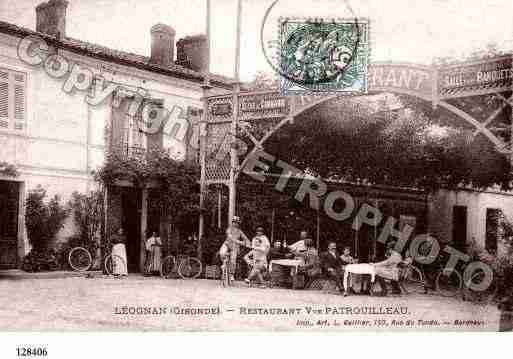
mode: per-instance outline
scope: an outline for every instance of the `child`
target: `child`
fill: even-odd
[[[346,246],[343,251],[343,253],[340,257],[344,265],[357,263],[359,261],[351,256],[351,252],[350,247]]]
[[[244,256],[244,260],[251,268],[250,272],[247,279],[245,281],[250,285],[252,281],[255,277],[258,281],[258,283],[262,285],[264,283],[263,274],[267,267],[266,249],[261,239],[255,237],[252,250]]]

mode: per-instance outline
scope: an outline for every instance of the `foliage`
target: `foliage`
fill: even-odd
[[[245,88],[249,91],[272,90],[276,90],[279,84],[278,77],[265,72],[259,71],[255,76],[255,78],[249,83],[245,84]]]
[[[199,187],[197,183],[199,176],[198,168],[185,162],[180,162],[173,160],[164,150],[153,150],[148,152],[147,156],[141,157],[128,157],[120,156],[114,153],[108,155],[104,166],[95,173],[96,179],[107,186],[115,184],[118,180],[129,180],[136,186],[141,188],[152,183],[157,184],[161,194],[158,205],[171,217],[177,217],[184,218],[199,211],[198,202],[198,191]]]
[[[415,187],[433,190],[442,187],[470,186],[479,189],[497,185],[503,190],[510,190],[512,181],[511,163],[505,151],[509,148],[497,148],[481,133],[474,127],[456,115],[440,106],[434,109],[431,103],[412,96],[383,93],[378,95],[362,96],[351,98],[339,98],[320,105],[298,116],[294,123],[285,126],[270,138],[266,145],[266,151],[304,171],[310,171],[324,178],[338,179],[364,183]],[[509,98],[509,93],[472,96],[445,101],[482,122],[504,104],[502,97]],[[435,58],[433,65],[440,66],[459,62],[496,57],[503,54],[495,43],[490,43],[486,47],[457,58]],[[485,127],[506,144],[510,142],[511,106],[507,106]],[[248,86],[250,90],[276,89],[278,85],[271,75],[260,72]],[[349,104],[356,104],[365,109],[364,113],[359,113]]]
[[[51,242],[62,227],[70,211],[60,204],[60,198],[56,195],[45,204],[46,191],[40,185],[36,188],[28,192],[26,203],[26,226],[29,239],[31,245],[35,251],[42,251],[47,250]]]
[[[498,184],[504,189],[509,188],[511,180],[510,162],[483,136],[472,137],[473,128],[464,127],[443,110],[433,110],[431,106],[408,98],[388,94],[367,97],[370,115],[362,115],[348,108],[347,102],[356,100],[338,99],[319,106],[299,116],[293,125],[287,125],[269,139],[266,145],[266,151],[303,170],[308,170],[324,178],[376,184],[413,187],[434,190],[441,187],[470,186],[482,188]],[[276,168],[275,172],[281,172],[281,168]]]
[[[23,259],[21,269],[28,272],[50,271],[57,270],[61,267],[59,262],[57,253],[52,249],[33,248]]]
[[[99,232],[102,221],[103,213],[103,194],[100,190],[86,194],[82,194],[77,192],[73,193],[68,204],[70,211],[73,216],[74,221],[78,230],[76,237],[77,237],[77,245],[82,246],[93,251],[96,249],[96,243],[95,238]]]
[[[8,177],[18,177],[19,175],[19,173],[15,165],[13,165],[3,161],[0,161],[0,175],[2,175]]]

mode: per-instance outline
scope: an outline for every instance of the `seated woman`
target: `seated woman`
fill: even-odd
[[[393,294],[401,294],[401,290],[398,282],[399,278],[399,270],[398,266],[402,263],[402,255],[395,250],[396,242],[392,241],[392,242],[387,243],[386,247],[387,251],[386,254],[387,258],[383,261],[374,264],[376,275],[382,289],[382,293],[385,297],[388,294],[387,287],[385,279],[391,280],[392,290]]]

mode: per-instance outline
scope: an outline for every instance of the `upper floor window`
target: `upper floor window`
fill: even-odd
[[[23,73],[6,69],[0,67],[0,129],[23,130],[26,122],[26,75]]]

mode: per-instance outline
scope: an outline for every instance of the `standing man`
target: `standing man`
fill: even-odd
[[[337,246],[335,242],[330,242],[328,246],[328,250],[321,254],[320,258],[321,266],[323,273],[327,278],[334,280],[340,292],[343,292],[343,287],[341,278],[343,277],[343,264],[341,260],[337,251]]]
[[[255,276],[257,270],[259,274],[259,278],[262,279],[262,274],[267,268],[267,256],[269,252],[270,248],[270,243],[267,237],[264,233],[264,227],[257,227],[256,234],[253,238],[251,242],[251,247],[252,249],[245,258],[245,260],[249,267],[252,267],[247,279],[245,281],[249,283],[251,279]],[[248,255],[253,257],[252,265],[248,261]]]
[[[257,227],[255,236],[252,240],[252,247],[255,247],[257,240],[260,240],[261,244],[262,247],[265,248],[266,256],[269,251],[270,247],[270,243],[268,238],[264,233],[264,228],[260,226],[261,227]]]
[[[251,243],[248,238],[240,228],[240,217],[234,216],[232,220],[231,226],[228,227],[226,231],[226,239],[223,243],[219,251],[219,255],[223,261],[228,255],[230,259],[230,268],[229,268],[231,279],[233,282],[236,269],[236,264],[237,258],[239,251],[241,245],[250,247]]]

